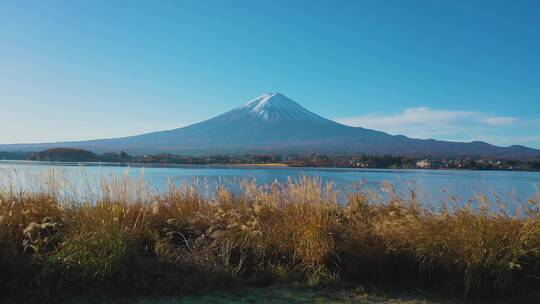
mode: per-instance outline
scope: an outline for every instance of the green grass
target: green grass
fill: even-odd
[[[378,303],[399,304],[461,304],[466,302],[454,299],[445,299],[431,295],[424,295],[418,292],[414,294],[386,295],[375,295],[366,293],[362,290],[346,289],[331,290],[327,289],[299,288],[272,287],[270,288],[253,288],[240,290],[236,290],[232,292],[218,291],[209,292],[204,295],[197,295],[178,297],[123,298],[110,299],[104,298],[94,301],[86,299],[73,300],[72,304],[109,303],[166,304],[228,304],[237,303],[241,304],[260,303],[291,304],[325,303],[342,304],[374,304]]]
[[[0,294],[9,297],[55,302],[73,295],[140,296],[175,296],[260,286],[309,286],[319,289],[347,284],[360,284],[369,290],[414,288],[466,298],[478,299],[509,298],[528,295],[540,287],[540,199],[532,198],[517,212],[510,214],[500,202],[489,202],[484,199],[457,209],[442,207],[438,210],[424,209],[417,201],[414,193],[406,197],[391,192],[387,198],[364,192],[350,192],[346,204],[338,204],[338,195],[330,185],[322,185],[320,180],[305,178],[265,189],[247,181],[241,184],[243,191],[236,195],[224,188],[209,196],[192,185],[171,186],[167,193],[156,193],[143,183],[125,178],[102,179],[99,191],[92,192],[88,186],[84,194],[61,175],[53,173],[33,179],[35,192],[15,191],[16,187],[8,182],[0,194]]]

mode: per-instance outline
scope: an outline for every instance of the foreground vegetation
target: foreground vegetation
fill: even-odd
[[[97,191],[90,186],[74,186],[57,172],[51,171],[35,180],[35,192],[25,192],[14,185],[12,175],[0,181],[4,186],[0,194],[0,296],[56,302],[70,295],[103,293],[109,295],[177,295],[238,286],[303,285],[318,287],[360,285],[368,289],[391,288],[416,288],[476,299],[527,295],[540,288],[540,197],[532,198],[528,203],[511,212],[500,202],[488,202],[481,197],[463,207],[444,206],[436,210],[419,205],[415,191],[406,196],[397,195],[388,184],[385,197],[355,190],[348,193],[345,205],[338,203],[339,194],[329,185],[322,185],[319,180],[305,178],[282,185],[276,184],[264,187],[244,181],[240,194],[221,188],[209,195],[194,185],[170,186],[168,193],[156,193],[141,181],[132,181],[128,177],[103,179]]]

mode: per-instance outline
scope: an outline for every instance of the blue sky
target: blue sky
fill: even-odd
[[[0,123],[0,143],[41,142],[116,137],[183,126],[222,113],[266,92],[281,92],[320,115],[346,123],[415,137],[465,141],[482,140],[501,145],[522,144],[540,149],[540,1],[236,1],[29,1],[0,1],[0,107],[3,113]]]

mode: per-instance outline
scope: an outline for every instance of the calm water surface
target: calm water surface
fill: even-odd
[[[133,178],[142,178],[158,191],[165,191],[170,180],[179,183],[191,182],[198,180],[213,186],[220,184],[232,187],[240,180],[245,179],[253,180],[260,184],[269,184],[273,182],[286,182],[290,178],[297,179],[303,176],[320,178],[323,183],[332,182],[338,190],[360,188],[381,192],[384,182],[392,183],[398,192],[405,193],[411,189],[417,191],[424,200],[432,202],[447,201],[450,196],[454,196],[458,201],[465,202],[478,194],[492,198],[496,196],[506,201],[520,201],[524,202],[538,194],[540,187],[540,172],[483,171],[451,170],[425,170],[355,169],[270,167],[224,166],[155,166],[100,164],[88,163],[82,168],[80,164],[72,163],[32,162],[20,161],[0,161],[0,173],[16,170],[21,187],[27,186],[29,176],[35,176],[52,169],[61,171],[73,176],[81,176],[81,171],[91,180],[97,181],[101,177],[120,176],[126,173]],[[0,183],[6,183],[5,176]]]

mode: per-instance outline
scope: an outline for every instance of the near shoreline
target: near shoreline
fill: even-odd
[[[483,200],[476,205],[470,203],[456,209],[421,207],[416,194],[402,195],[390,191],[386,198],[362,192],[340,193],[347,196],[346,204],[337,203],[339,193],[325,187],[316,179],[304,178],[267,189],[250,182],[243,185],[243,192],[236,194],[223,187],[211,196],[204,196],[194,185],[172,186],[164,193],[154,193],[144,185],[127,178],[101,181],[101,192],[91,195],[92,201],[73,201],[68,184],[58,176],[33,180],[49,190],[36,193],[19,192],[6,185],[0,192],[0,295],[9,298],[33,298],[52,303],[84,293],[112,296],[183,296],[203,291],[234,290],[235,286],[243,288],[282,286],[309,286],[318,290],[331,286],[368,286],[371,291],[389,286],[447,294],[458,299],[492,300],[531,296],[540,289],[540,211],[540,197],[533,197],[512,215],[500,202]]]

